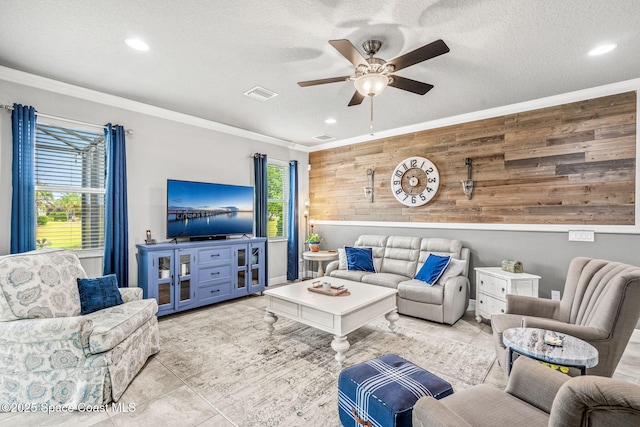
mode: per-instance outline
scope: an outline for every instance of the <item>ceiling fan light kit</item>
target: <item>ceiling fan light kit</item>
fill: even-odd
[[[387,87],[389,82],[389,78],[385,75],[381,74],[365,74],[355,79],[354,84],[355,88],[360,94],[364,96],[368,96],[372,97],[380,95]]]

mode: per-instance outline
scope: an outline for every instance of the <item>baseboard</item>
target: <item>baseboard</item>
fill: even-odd
[[[268,286],[272,286],[278,284],[280,284],[288,281],[286,276],[281,276],[279,277],[269,278],[268,281]]]

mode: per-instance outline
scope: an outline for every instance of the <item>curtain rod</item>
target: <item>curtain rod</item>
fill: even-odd
[[[92,123],[84,122],[52,115],[44,114],[45,113],[36,112],[35,114],[40,117],[69,122],[86,126],[100,128],[104,129],[106,125],[100,125]],[[0,108],[4,109],[8,111],[12,111],[15,109],[10,105],[0,104]],[[133,130],[129,129],[125,129],[125,134],[129,135],[133,134]]]

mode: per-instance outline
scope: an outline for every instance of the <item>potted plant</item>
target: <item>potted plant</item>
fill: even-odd
[[[309,247],[312,252],[318,252],[319,250],[320,242],[324,240],[323,239],[318,233],[313,233],[309,235],[308,236],[305,242],[309,244]]]

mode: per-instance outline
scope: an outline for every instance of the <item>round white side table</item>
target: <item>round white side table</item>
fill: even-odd
[[[337,251],[322,251],[314,252],[310,251],[306,251],[302,253],[303,259],[318,262],[318,272],[317,277],[324,277],[323,261],[329,261],[337,259],[338,255]]]

